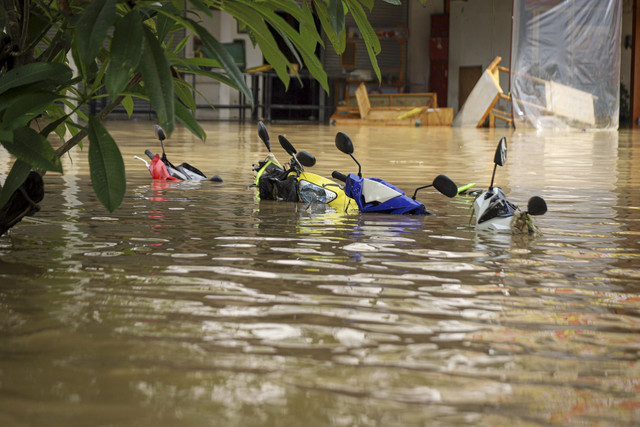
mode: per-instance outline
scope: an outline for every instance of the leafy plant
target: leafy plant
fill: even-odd
[[[253,102],[252,95],[232,57],[202,24],[202,18],[211,18],[215,10],[227,12],[244,28],[285,85],[289,85],[291,65],[285,52],[279,49],[271,29],[280,35],[299,63],[306,68],[325,90],[329,90],[327,76],[314,52],[318,44],[323,45],[321,31],[325,32],[336,52],[341,54],[345,45],[345,16],[351,13],[362,34],[378,79],[380,74],[376,59],[381,46],[367,19],[365,10],[374,8],[374,0],[185,0],[159,2],[135,0],[3,0],[0,4],[0,28],[4,28],[0,42],[0,144],[17,158],[0,192],[0,206],[4,206],[34,168],[43,174],[47,171],[62,172],[60,157],[89,135],[89,161],[93,186],[98,198],[109,211],[115,210],[123,200],[125,189],[124,164],[117,144],[100,122],[121,103],[130,115],[135,97],[149,100],[163,129],[170,135],[177,119],[203,141],[206,135],[194,118],[195,106],[189,85],[181,77],[186,72],[209,77],[240,91]],[[198,38],[214,59],[181,58],[179,54],[186,44],[185,39],[173,51],[165,41],[174,37],[181,29]],[[86,112],[88,102],[106,96],[110,99],[105,108],[94,116]],[[294,27],[279,15],[279,10],[288,13],[297,23]],[[55,150],[49,141],[54,134],[64,140]],[[315,28],[314,13],[318,16],[321,28]],[[384,0],[388,3],[399,4],[399,0]],[[77,114],[82,120],[73,121]]]

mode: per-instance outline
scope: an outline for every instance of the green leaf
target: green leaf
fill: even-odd
[[[362,7],[357,0],[345,0],[360,31],[366,46],[372,66],[379,81],[381,81],[381,72],[376,57],[378,53],[380,53],[381,48],[379,39],[372,28]]]
[[[0,144],[4,141],[8,141],[12,142],[13,140],[13,131],[8,129],[5,129],[0,127]]]
[[[79,118],[86,122],[88,121],[88,117],[83,110],[78,108],[78,106],[74,104],[75,103],[70,100],[65,98],[60,100],[67,108],[71,110],[78,115]]]
[[[143,26],[137,12],[131,11],[116,24],[111,45],[111,58],[105,78],[105,84],[110,98],[115,99],[126,87],[131,77],[134,73],[139,63],[143,39]]]
[[[196,103],[194,97],[192,93],[192,86],[189,84],[174,77],[174,91],[180,100],[191,110],[195,112],[196,108]]]
[[[237,21],[243,23],[248,28],[250,33],[259,46],[266,61],[273,66],[278,76],[287,88],[290,80],[288,72],[288,67],[290,64],[286,57],[280,50],[269,28],[266,24],[261,16],[249,7],[235,2],[224,2],[222,9],[235,17]]]
[[[174,102],[173,81],[169,64],[158,41],[152,32],[146,27],[144,27],[144,46],[141,64],[141,68],[146,92],[158,117],[159,123],[169,137],[173,131],[175,123],[174,110]]]
[[[188,0],[189,4],[190,3],[196,8],[202,12],[204,12],[208,17],[212,18],[214,16],[213,15],[210,9],[203,1],[199,0]]]
[[[225,75],[217,72],[205,70],[197,68],[192,68],[188,71],[194,74],[204,76],[218,81],[228,86],[237,90],[234,82],[232,81]]]
[[[345,14],[344,7],[341,0],[330,0],[328,10],[327,10],[332,27],[336,35],[339,35],[345,28]]]
[[[134,98],[142,99],[149,102],[149,98],[146,92],[145,88],[138,85],[139,86],[128,87],[124,93],[124,95],[133,97]]]
[[[115,18],[115,10],[116,0],[91,1],[84,12],[80,17],[76,25],[76,34],[78,50],[80,59],[85,66],[89,65],[95,58],[102,47],[108,32]]]
[[[76,111],[72,109],[67,113],[61,104],[55,103],[51,103],[47,109],[46,113],[52,121],[43,129],[38,133],[46,138],[53,131],[58,135],[61,140],[64,140],[66,135],[67,131],[74,137],[78,132],[77,124],[73,122],[70,118]]]
[[[180,61],[181,63],[200,67],[223,68],[218,60],[212,58],[198,57],[192,58],[185,58]]]
[[[247,85],[242,74],[230,53],[204,28],[195,22],[187,18],[186,19],[190,22],[196,34],[200,39],[204,47],[213,53],[229,76],[242,93],[253,103],[254,102],[252,94]]]
[[[176,112],[176,116],[179,121],[193,134],[204,142],[206,139],[206,133],[201,127],[197,121],[192,114],[185,106],[178,102],[175,104]]]
[[[361,3],[366,6],[369,10],[370,11],[371,11],[374,5],[374,1],[372,0],[359,0],[360,2]],[[382,0],[385,1],[387,0]]]
[[[9,174],[6,179],[0,192],[0,208],[6,204],[11,196],[25,181],[31,170],[31,166],[28,164],[18,159],[15,162]]]
[[[70,80],[72,76],[72,71],[68,66],[58,63],[46,63],[36,62],[15,68],[7,72],[0,80],[0,95],[10,89],[30,84],[41,82],[45,83],[50,86],[56,86],[64,83]]]
[[[48,107],[48,113],[52,121],[43,129],[39,132],[43,137],[47,138],[50,133],[54,130],[59,136],[60,134],[64,135],[65,128],[64,123],[70,115],[62,114],[58,114],[57,108],[53,109]],[[59,107],[56,104],[52,104],[52,106]],[[58,131],[59,128],[62,132]]]
[[[28,127],[25,127],[14,130],[13,141],[2,140],[1,143],[9,152],[19,159],[32,166],[38,168],[62,173],[62,166],[53,148],[48,141],[48,140],[34,130]]]
[[[92,116],[89,116],[88,134],[90,143],[88,156],[89,156],[90,173],[93,187],[96,195],[102,204],[112,213],[121,203],[124,198],[126,187],[126,179],[124,163],[119,148],[111,136],[98,120]]]
[[[103,83],[104,77],[106,73],[109,62],[108,60],[100,60],[100,67],[93,81],[93,84],[91,88],[91,95],[95,94],[102,89],[104,85]],[[96,98],[105,96],[105,95],[97,94]]]
[[[180,11],[171,3],[168,3],[162,6],[162,10],[168,13],[160,14],[157,17],[157,26],[156,24],[157,37],[160,42],[164,41],[167,35],[172,29],[175,23],[175,21],[172,16],[180,15]]]
[[[178,41],[178,43],[173,50],[173,53],[177,55],[180,52],[184,49],[190,37],[188,36],[183,38],[182,39],[179,43]]]
[[[401,1],[399,0],[382,0],[385,2],[393,5],[397,5],[399,6],[401,5]],[[421,1],[424,5],[424,1],[426,0],[421,0]]]
[[[328,79],[321,62],[316,56],[314,51],[315,43],[312,49],[307,41],[306,43],[302,36],[287,22],[279,15],[272,10],[258,3],[251,2],[253,8],[265,18],[272,26],[280,31],[286,44],[291,42],[302,57],[304,63],[311,73],[327,92],[329,92]]]
[[[8,106],[2,120],[4,127],[8,128],[15,129],[25,126],[32,120],[46,110],[51,103],[60,96],[55,93],[38,91],[33,93],[27,93],[17,99]]]
[[[381,49],[381,45],[376,33],[372,27],[364,10],[357,0],[342,0],[347,4],[352,15],[369,50],[372,50],[376,55],[380,53]]]
[[[341,54],[344,52],[346,43],[346,31],[341,31],[339,35],[337,35],[329,19],[329,12],[327,11],[327,7],[323,0],[314,0],[314,5],[315,7],[323,29],[337,54]]]
[[[300,26],[300,35],[303,42],[305,42],[309,50],[315,51],[317,43],[324,47],[324,43],[319,33],[319,29],[316,24],[313,13],[306,2],[302,2],[303,20]]]
[[[132,114],[133,114],[134,104],[132,97],[128,95],[123,98],[121,103],[125,109],[129,118],[131,118]]]

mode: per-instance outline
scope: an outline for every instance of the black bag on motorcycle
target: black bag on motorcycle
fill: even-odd
[[[265,173],[260,178],[258,183],[259,191],[259,196],[261,200],[280,200],[292,202],[299,202],[298,191],[298,182],[295,175],[289,175],[284,179]]]

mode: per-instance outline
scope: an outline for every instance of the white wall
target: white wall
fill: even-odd
[[[213,11],[213,19],[203,19],[202,25],[221,43],[228,43],[238,39],[245,39],[247,69],[262,65],[263,59],[261,51],[253,46],[247,34],[238,33],[236,21],[227,13],[219,11]],[[196,94],[196,104],[239,104],[239,92],[207,77],[196,76],[196,89],[203,94],[204,98]],[[201,108],[196,111],[196,118],[200,120],[215,119],[237,119],[239,115],[238,109],[217,109]],[[188,56],[193,56],[193,41],[191,38],[187,48]],[[246,81],[250,88],[251,81]],[[258,103],[259,99],[254,101]]]
[[[444,13],[444,2],[430,0],[424,5],[415,0],[409,0],[409,11],[408,23],[410,30],[407,51],[407,73],[408,91],[413,92],[429,92],[430,65],[429,56],[429,42],[431,34],[431,15]]]
[[[448,80],[448,106],[454,108],[454,115],[459,110],[458,99],[458,91],[459,69],[463,66],[482,66],[483,71],[498,55],[502,57],[501,65],[509,68],[510,53],[512,2],[507,0],[475,0],[461,1],[451,0],[450,7],[449,71]],[[501,87],[506,94],[509,90],[508,78],[505,73],[501,73]]]

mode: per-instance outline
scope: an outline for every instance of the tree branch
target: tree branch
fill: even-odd
[[[87,131],[82,130],[55,151],[58,158],[59,158],[80,142],[83,138],[87,136]],[[120,105],[125,96],[121,95],[107,105],[99,114],[97,118],[101,121],[105,119],[118,105]],[[132,87],[138,85],[142,80],[142,75],[137,72],[130,80],[127,87]]]

